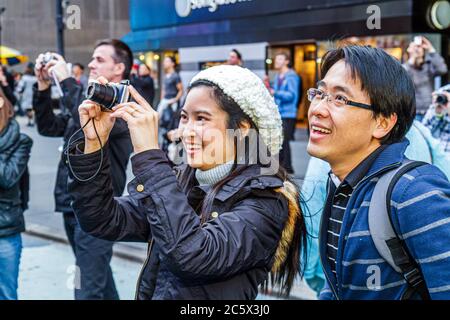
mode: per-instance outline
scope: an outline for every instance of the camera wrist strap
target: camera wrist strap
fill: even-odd
[[[104,156],[103,152],[103,146],[95,125],[95,122],[93,118],[90,118],[83,126],[73,133],[71,137],[69,138],[67,147],[66,148],[65,152],[67,156],[67,161],[68,167],[73,176],[77,181],[82,182],[89,182],[93,180],[99,173],[102,167],[103,163]],[[73,143],[72,140],[73,138],[88,125],[91,120],[92,124],[98,140],[100,145],[100,157],[101,157],[100,161],[99,166],[94,175],[86,179],[84,179],[78,176],[77,175],[74,171],[71,164],[70,159],[70,151],[72,144],[77,142],[81,140],[81,138],[76,140]]]

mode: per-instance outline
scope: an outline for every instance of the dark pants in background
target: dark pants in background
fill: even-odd
[[[63,214],[65,230],[71,246],[76,258],[76,264],[80,271],[80,288],[75,288],[75,300],[118,300],[119,298],[114,281],[110,264],[112,256],[112,249],[114,242],[112,242],[96,238],[86,233],[81,229],[73,212],[67,212]]]
[[[280,152],[280,164],[286,169],[288,173],[294,173],[292,165],[291,155],[291,151],[289,141],[294,140],[294,136],[296,125],[296,118],[282,118],[283,132],[284,136],[283,141],[282,148]]]

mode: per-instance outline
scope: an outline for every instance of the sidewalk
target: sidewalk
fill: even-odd
[[[75,280],[74,273],[74,266],[75,262],[73,254],[69,246],[64,244],[59,243],[32,236],[26,234],[22,236],[23,240],[23,248],[20,267],[18,296],[20,300],[74,300],[74,293],[73,289]],[[125,259],[113,257],[111,262],[111,266],[117,289],[121,300],[133,300],[134,298],[136,281],[141,268],[141,264]]]

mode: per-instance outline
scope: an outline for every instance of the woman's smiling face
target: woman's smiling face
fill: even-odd
[[[189,166],[202,170],[208,170],[215,167],[220,164],[234,160],[235,156],[234,138],[227,134],[228,115],[218,104],[214,97],[213,89],[203,86],[199,86],[191,89],[188,94],[182,111],[179,126],[179,131],[186,154]]]

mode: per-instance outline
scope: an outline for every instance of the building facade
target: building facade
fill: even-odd
[[[94,44],[98,39],[109,38],[119,38],[126,34],[130,31],[128,1],[120,0],[98,0],[94,1],[84,0],[63,1],[63,11],[65,20],[73,18],[77,12],[72,5],[79,7],[79,27],[73,24],[65,28],[64,34],[66,59],[71,62],[80,62],[86,66],[90,61]],[[0,0],[0,6],[7,9],[1,16],[2,30],[2,44],[16,49],[29,57],[32,63],[40,52],[57,51],[56,4],[57,0]],[[22,72],[24,65],[18,65],[14,68]]]

